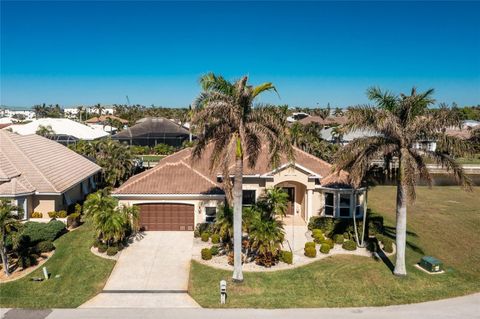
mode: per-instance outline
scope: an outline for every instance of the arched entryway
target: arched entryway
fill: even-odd
[[[275,187],[284,189],[289,195],[289,201],[287,211],[287,215],[301,216],[303,220],[307,221],[307,208],[306,187],[304,184],[294,181],[283,181],[283,182],[276,184]]]

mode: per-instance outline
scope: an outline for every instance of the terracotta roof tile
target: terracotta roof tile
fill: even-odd
[[[0,130],[1,157],[9,161],[2,160],[0,165],[2,171],[1,175],[9,180],[1,184],[2,189],[16,189],[17,185],[4,185],[10,183],[19,182],[28,189],[31,185],[37,193],[61,193],[88,177],[100,171],[100,167],[94,163],[64,146],[56,142],[35,134],[31,135],[18,135],[4,130]],[[13,175],[17,174],[12,170],[12,166],[19,173],[21,178],[14,181]],[[0,196],[4,193],[0,192]]]

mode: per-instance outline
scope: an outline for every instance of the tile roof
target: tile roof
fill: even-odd
[[[331,125],[335,124],[342,125],[346,123],[348,121],[346,116],[339,116],[335,117],[329,116],[327,118],[323,119],[322,117],[318,116],[309,116],[297,121],[303,125],[313,123],[317,123],[323,125]]]
[[[222,185],[217,182],[217,176],[221,173],[217,171],[210,171],[210,164],[209,160],[212,147],[208,146],[201,158],[196,161],[192,161],[191,152],[190,148],[185,149],[164,158],[153,168],[132,177],[120,187],[113,191],[113,194],[199,194],[218,193],[221,189]],[[345,171],[340,174],[332,174],[332,165],[295,147],[295,163],[305,168],[321,177],[321,183],[323,186],[323,177],[330,184],[337,182],[342,184],[348,181],[348,175]],[[263,146],[256,164],[255,168],[249,168],[247,164],[247,157],[244,161],[244,175],[271,175],[274,169],[269,164],[268,151],[266,146]],[[285,157],[282,157],[280,167],[289,163]]]
[[[64,118],[42,118],[26,124],[18,124],[9,126],[8,129],[21,135],[26,135],[35,134],[40,126],[51,127],[55,135],[65,135],[74,137],[81,140],[93,140],[108,136],[109,134],[100,129],[95,129],[86,125]]]
[[[174,122],[165,118],[159,117],[148,117],[140,120],[134,125],[118,133],[113,136],[114,139],[122,139],[129,138],[142,137],[146,136],[153,137],[159,136],[160,137],[169,136],[186,135],[190,134],[188,130]]]
[[[128,122],[128,120],[123,119],[119,117],[112,115],[103,115],[99,117],[98,116],[94,117],[91,118],[86,121],[86,123],[102,123],[107,121],[107,119],[116,120],[122,123],[123,124],[127,124]]]
[[[5,195],[14,195],[27,191],[41,193],[61,193],[90,176],[102,170],[99,166],[82,156],[56,142],[35,134],[31,135],[18,135],[4,130],[0,130],[0,196]]]

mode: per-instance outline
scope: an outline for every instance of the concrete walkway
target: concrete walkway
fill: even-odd
[[[74,319],[124,319],[131,318],[154,319],[160,318],[165,319],[189,318],[230,319],[285,319],[290,318],[313,319],[339,319],[406,319],[410,318],[421,319],[463,319],[480,318],[480,293],[462,297],[424,303],[383,307],[344,308],[296,309],[277,309],[273,310],[255,309],[189,309],[185,308],[169,309],[134,309],[130,308],[120,309],[75,309],[15,310],[4,309],[0,310],[0,315],[4,312],[4,319]]]
[[[193,236],[193,232],[182,232],[159,231],[155,232],[145,232],[143,239],[137,240],[123,251],[112,272],[102,292],[81,306],[82,308],[99,307],[198,307],[197,303],[187,294]]]

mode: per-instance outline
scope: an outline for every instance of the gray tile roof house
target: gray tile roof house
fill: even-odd
[[[42,212],[46,218],[49,211],[58,211],[82,199],[95,188],[94,176],[101,171],[101,167],[64,146],[53,141],[35,134],[29,135],[20,135],[0,129],[0,198],[9,198],[14,200],[16,205],[23,207],[27,219],[33,211]]]

